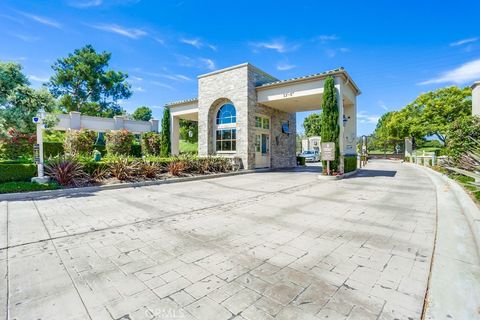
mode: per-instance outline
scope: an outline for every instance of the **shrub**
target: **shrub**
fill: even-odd
[[[154,162],[148,161],[143,161],[138,164],[139,175],[141,176],[152,179],[157,177],[157,176],[160,172],[160,168],[158,164]]]
[[[131,178],[137,173],[138,165],[135,161],[131,162],[129,160],[127,157],[120,157],[116,159],[109,163],[108,167],[111,174],[111,175],[119,180],[127,180]]]
[[[48,190],[58,189],[59,188],[58,184],[54,183],[43,184],[39,184],[35,182],[27,182],[21,181],[23,182],[13,182],[1,183],[0,186],[0,194],[4,193],[25,192],[33,191]]]
[[[83,171],[83,167],[77,160],[68,158],[61,157],[49,161],[45,166],[45,173],[58,183],[63,186],[71,186],[76,187],[84,185],[88,182],[88,175]]]
[[[135,143],[133,144],[132,144],[130,153],[128,154],[130,155],[137,158],[141,158],[142,156],[142,148],[140,144],[136,143]]]
[[[44,156],[45,158],[54,157],[61,155],[63,155],[64,151],[64,146],[62,142],[44,142],[43,145]]]
[[[23,158],[33,158],[33,146],[36,140],[36,136],[28,134],[21,133],[14,129],[10,129],[2,140],[0,140],[0,158],[5,159],[15,160]]]
[[[357,169],[357,156],[353,155],[349,155],[351,156],[345,156],[344,159],[344,173],[346,173],[354,171]]]
[[[144,133],[141,137],[141,147],[143,155],[147,155],[146,156],[150,155],[157,156],[160,154],[161,138],[159,134],[154,132],[146,132],[148,133]]]
[[[168,173],[172,175],[173,176],[179,176],[183,174],[186,166],[184,161],[177,161],[179,160],[171,162],[168,166]]]
[[[115,155],[130,155],[132,146],[134,139],[133,134],[126,130],[121,130],[119,131],[111,131],[106,134],[106,149],[108,154]]]
[[[0,182],[24,181],[29,181],[32,177],[36,176],[37,171],[37,167],[35,164],[15,163],[2,163],[0,166]]]
[[[480,116],[466,116],[458,119],[451,124],[449,131],[447,135],[447,140],[446,144],[447,148],[447,153],[452,159],[454,164],[458,162],[463,157],[461,156],[470,151],[474,148],[476,144],[476,140],[480,140]]]
[[[79,155],[88,155],[92,153],[94,144],[96,137],[96,133],[93,131],[85,129],[79,130],[73,130],[67,131],[64,143],[64,148],[65,152],[69,154],[74,156]]]

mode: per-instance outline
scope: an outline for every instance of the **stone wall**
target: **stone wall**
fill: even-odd
[[[270,117],[270,151],[271,157],[270,164],[272,168],[292,167],[296,165],[296,114],[283,112],[257,103],[257,93],[255,87],[259,85],[277,80],[277,79],[250,65],[249,72],[249,86],[248,90],[249,112],[248,118],[250,128],[248,136],[248,161],[250,169],[255,167],[255,115],[260,114]],[[282,133],[282,125],[284,121],[289,121],[290,130],[291,134],[286,134]]]
[[[198,105],[199,109],[198,118],[199,131],[198,144],[199,155],[204,156],[214,154],[215,147],[214,130],[214,122],[218,109],[223,103],[228,101],[232,102],[236,109],[237,121],[237,149],[236,153],[228,154],[228,156],[237,156],[241,158],[245,167],[248,161],[247,156],[248,150],[248,128],[247,124],[248,118],[248,107],[249,103],[247,91],[248,91],[248,65],[241,65],[241,66],[224,71],[203,76],[199,78],[199,88]]]

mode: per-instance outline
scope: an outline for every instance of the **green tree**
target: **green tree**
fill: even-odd
[[[460,88],[455,86],[444,88],[422,94],[410,104],[421,111],[420,125],[424,127],[425,135],[434,135],[441,141],[445,143],[447,139],[447,135],[449,127],[457,118],[466,116],[471,114],[471,87]]]
[[[182,120],[180,120],[180,137],[181,139],[191,143],[194,143],[198,141],[198,123],[194,121]],[[190,137],[190,133],[191,131],[192,135]]]
[[[162,157],[166,157],[170,156],[171,152],[171,147],[170,126],[170,112],[169,108],[164,108],[163,116],[162,120],[161,137],[161,147],[160,154]]]
[[[321,132],[322,142],[334,142],[336,147],[335,154],[335,161],[330,162],[330,168],[333,170],[339,170],[339,137],[340,129],[338,121],[339,121],[339,112],[337,102],[337,94],[333,77],[330,76],[325,79],[324,85],[324,89],[322,105]],[[326,168],[326,163],[324,160],[323,168]]]
[[[78,111],[86,115],[113,117],[114,115],[121,114],[122,110],[118,103],[119,99],[128,99],[132,94],[130,85],[126,80],[129,76],[125,73],[108,69],[111,53],[105,52],[97,53],[91,45],[87,45],[84,47],[76,50],[65,58],[58,59],[52,67],[55,73],[50,79],[48,85],[51,92],[55,97],[60,98],[61,105],[68,111]]]
[[[480,116],[474,116],[470,115],[456,119],[449,128],[448,134],[449,138],[446,145],[447,147],[447,152],[454,162],[457,162],[463,155],[477,147],[480,140]]]
[[[142,107],[139,107],[133,112],[132,117],[135,120],[148,121],[152,119],[152,110],[149,108],[145,106],[140,106]]]
[[[321,114],[317,113],[313,113],[305,118],[303,124],[303,125],[305,132],[306,137],[319,136],[321,135]]]
[[[35,124],[32,123],[32,119],[42,109],[47,112],[55,111],[56,101],[46,89],[33,89],[29,87],[29,82],[22,72],[22,68],[18,63],[0,62],[0,135],[5,137],[8,131],[13,128],[15,131],[26,134],[33,134],[35,131]]]

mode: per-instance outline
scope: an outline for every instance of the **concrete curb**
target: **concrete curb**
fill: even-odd
[[[269,169],[262,169],[260,170],[242,170],[233,172],[214,174],[194,176],[190,177],[172,178],[161,180],[157,180],[137,182],[118,183],[116,184],[75,188],[27,192],[0,194],[0,201],[13,201],[51,197],[57,197],[77,194],[98,192],[99,191],[141,187],[146,186],[151,186],[184,182],[204,180],[239,175],[261,172],[272,171]]]
[[[480,257],[480,210],[471,198],[457,181],[451,179],[447,176],[436,171],[428,167],[423,166],[410,163],[409,164],[417,167],[436,175],[451,186],[453,191],[455,195],[458,200],[464,215],[468,222],[470,228],[472,232],[476,244],[477,252]]]
[[[407,165],[423,172],[430,180],[436,191],[436,213],[437,217],[435,241],[425,301],[421,319],[426,320],[455,319],[464,320],[479,319],[480,301],[480,259],[478,245],[479,235],[472,223],[480,214],[480,210],[469,196],[457,182],[427,167],[407,163]]]
[[[340,180],[346,178],[347,178],[356,174],[360,171],[360,169],[356,169],[356,170],[341,175],[333,176],[319,175],[316,177],[320,180],[331,180],[329,181],[336,180]]]

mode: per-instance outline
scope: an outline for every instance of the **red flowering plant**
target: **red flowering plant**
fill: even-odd
[[[0,140],[0,159],[10,160],[31,159],[33,156],[33,146],[36,140],[36,134],[31,134],[23,133],[11,127],[7,132]]]

